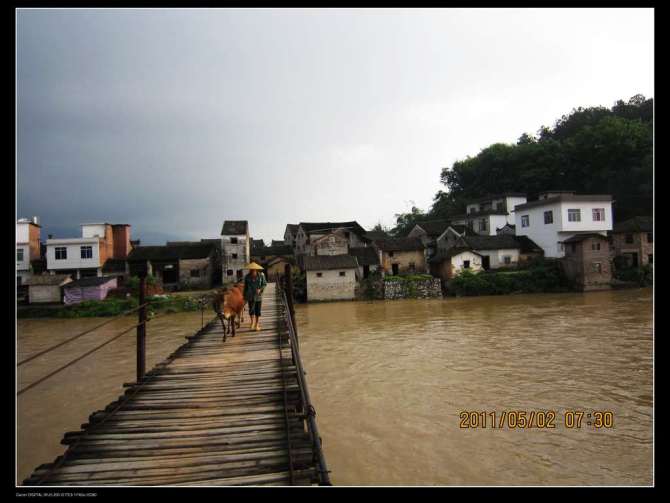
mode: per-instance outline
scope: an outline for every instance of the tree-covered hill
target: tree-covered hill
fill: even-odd
[[[493,144],[483,149],[478,155],[457,162],[441,171],[441,183],[446,187],[435,195],[432,207],[426,213],[414,207],[411,212],[396,215],[395,234],[405,234],[418,221],[443,218],[465,212],[466,201],[503,192],[525,192],[531,200],[540,192],[548,190],[573,190],[580,193],[613,194],[615,220],[623,220],[634,215],[652,215],[653,173],[653,100],[637,94],[626,102],[619,100],[612,108],[598,107],[573,109],[571,113],[558,119],[552,128],[542,126],[536,135],[522,134],[516,144]]]

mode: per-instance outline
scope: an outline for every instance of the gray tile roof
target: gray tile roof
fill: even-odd
[[[594,238],[607,240],[608,238],[602,234],[594,233],[584,233],[582,234],[577,234],[567,239],[562,241],[562,243],[575,243],[583,241],[590,238]]]
[[[474,250],[514,249],[520,249],[521,247],[520,243],[514,239],[516,236],[506,235],[501,235],[489,236],[477,235],[465,236],[461,238],[464,242]]]
[[[321,222],[317,223],[311,222],[302,222],[299,224],[303,229],[305,233],[309,234],[319,232],[319,233],[340,228],[345,228],[363,237],[367,232],[355,221],[349,221],[347,222]]]
[[[222,227],[221,235],[246,235],[248,228],[248,221],[244,220],[239,221],[231,220],[225,220]]]
[[[140,246],[135,248],[129,253],[127,258],[128,262],[133,262],[151,260],[177,260],[200,259],[208,257],[215,252],[215,245],[212,243],[201,243],[197,244],[193,244],[169,246]]]
[[[446,229],[450,223],[448,220],[432,220],[428,221],[420,222],[415,223],[424,230],[429,237],[436,238],[440,236]]]
[[[380,265],[378,252],[371,246],[364,247],[349,247],[349,255],[356,257],[357,261],[360,266],[369,265]]]
[[[116,280],[116,276],[104,276],[102,277],[86,277],[72,282],[65,285],[65,288],[75,287],[78,288],[99,286],[112,281]]]
[[[387,252],[392,251],[410,251],[423,250],[424,246],[422,242],[419,238],[390,238],[392,239],[378,240],[375,241],[376,246],[383,251]]]
[[[444,260],[452,257],[464,252],[469,252],[479,256],[482,256],[470,248],[466,246],[454,246],[446,250],[441,249],[432,257],[429,259],[429,263],[438,264]]]
[[[59,286],[71,280],[71,276],[67,274],[44,274],[40,275],[34,275],[30,277],[23,282],[24,285],[35,286]]]
[[[344,269],[358,268],[358,263],[355,257],[348,255],[335,255],[329,256],[325,255],[323,256],[304,256],[302,260],[304,268],[308,271],[321,270]]]
[[[519,243],[520,247],[520,253],[540,253],[544,250],[539,246],[527,236],[511,236]]]

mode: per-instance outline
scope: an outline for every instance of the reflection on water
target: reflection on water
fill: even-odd
[[[51,462],[66,449],[59,443],[65,432],[78,430],[91,413],[104,407],[125,392],[121,384],[135,380],[136,364],[135,330],[125,335],[18,397],[17,437],[18,443],[17,482],[21,483],[39,464]],[[17,385],[19,389],[65,364],[137,322],[136,317],[130,316],[113,322],[75,341],[25,364],[19,368]],[[18,320],[18,361],[103,322],[105,318],[85,318],[81,319],[52,319]],[[162,316],[151,322],[147,327],[146,364],[147,371],[186,341],[184,337],[194,333],[201,328],[201,312],[190,312]]]
[[[347,485],[474,485],[587,485],[650,484],[652,464],[652,291],[646,289],[575,294],[529,295],[451,299],[329,303],[298,306],[298,320],[302,354],[333,483]],[[460,410],[537,410],[613,410],[616,428],[609,430],[568,430],[560,422],[555,430],[459,429]]]

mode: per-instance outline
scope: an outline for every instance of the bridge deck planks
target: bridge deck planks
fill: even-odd
[[[300,395],[290,347],[286,337],[279,338],[279,330],[285,335],[284,322],[275,285],[270,283],[264,296],[262,330],[251,332],[248,328],[248,316],[235,337],[222,342],[222,328],[218,320],[214,320],[164,361],[158,364],[141,383],[127,383],[125,394],[102,410],[93,413],[79,431],[66,433],[61,443],[69,446],[67,451],[52,463],[40,466],[24,481],[24,485],[287,485],[291,483],[288,446],[287,415],[290,434],[294,485],[312,485],[317,479],[313,448],[302,417],[298,415]]]

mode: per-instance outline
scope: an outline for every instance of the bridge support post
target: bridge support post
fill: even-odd
[[[143,378],[145,374],[145,363],[146,327],[147,313],[145,304],[146,278],[146,274],[141,274],[139,280],[139,305],[142,306],[139,310],[139,319],[137,329],[137,377],[136,381],[140,382]]]
[[[286,294],[288,305],[289,310],[291,318],[293,331],[296,337],[296,341],[298,341],[298,337],[297,324],[295,319],[295,315],[293,295],[293,285],[291,265],[289,264],[285,264],[285,272],[284,276],[285,282]]]

